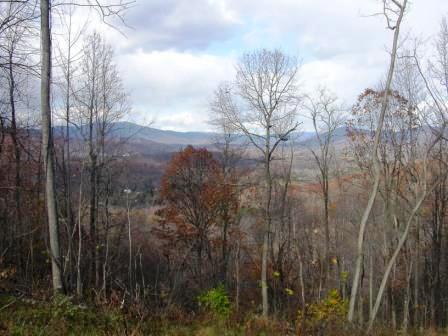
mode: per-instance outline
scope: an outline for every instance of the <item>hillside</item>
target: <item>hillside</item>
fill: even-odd
[[[216,132],[184,132],[159,129],[130,122],[117,122],[112,125],[112,129],[110,139],[114,141],[126,143],[127,147],[136,153],[147,154],[176,151],[188,145],[199,147],[212,147],[218,141],[220,141],[220,134]],[[313,132],[306,131],[295,134],[295,145],[309,145],[313,146],[318,145]],[[86,126],[79,128],[71,126],[69,132],[72,140],[79,140],[87,136],[88,130]],[[56,136],[66,133],[65,126],[55,126],[54,131]],[[243,138],[236,143],[243,143]]]

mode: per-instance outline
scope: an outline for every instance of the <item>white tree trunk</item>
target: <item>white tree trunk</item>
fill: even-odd
[[[390,58],[390,62],[387,79],[384,91],[384,95],[377,127],[375,137],[373,152],[374,182],[371,193],[369,197],[368,203],[364,211],[361,222],[358,237],[357,252],[356,265],[349,305],[348,320],[349,322],[353,322],[355,306],[363,260],[363,256],[364,240],[367,223],[369,217],[375,201],[378,192],[381,172],[378,154],[378,148],[385,115],[389,102],[389,93],[391,85],[395,66],[399,35],[401,22],[406,8],[407,0],[403,0],[403,2],[400,6],[400,12],[395,26],[390,28],[394,29],[393,44]]]
[[[45,175],[46,202],[48,221],[51,256],[52,273],[53,289],[55,293],[62,292],[63,288],[61,269],[59,235],[56,202],[54,166],[54,159],[53,144],[51,122],[50,96],[51,74],[51,43],[50,20],[50,11],[49,0],[41,0],[40,4],[41,14],[41,110],[42,118],[41,122],[42,134],[42,151]]]
[[[369,321],[368,331],[370,331],[372,327],[380,306],[386,285],[393,267],[398,256],[407,239],[412,223],[423,202],[428,194],[432,192],[437,183],[436,182],[428,192],[425,188],[421,196],[418,200],[411,213],[408,218],[405,229],[402,234],[391,258],[388,263],[379,288],[372,314]]]

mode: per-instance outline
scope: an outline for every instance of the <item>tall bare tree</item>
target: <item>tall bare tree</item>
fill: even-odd
[[[380,181],[381,172],[380,163],[378,156],[378,149],[385,116],[389,102],[389,94],[393,77],[398,47],[399,37],[401,24],[404,16],[407,4],[407,0],[383,0],[383,13],[386,19],[388,29],[394,31],[390,61],[388,73],[384,91],[385,91],[384,97],[381,105],[381,109],[375,133],[374,145],[372,151],[373,155],[374,181],[368,202],[365,209],[361,220],[358,237],[355,271],[352,283],[352,289],[350,297],[348,316],[347,317],[349,322],[353,322],[356,301],[362,268],[364,251],[364,240],[367,223],[378,192]]]
[[[63,39],[55,39],[56,45],[56,54],[55,59],[58,66],[57,70],[60,77],[54,80],[57,85],[58,90],[56,94],[59,94],[61,98],[59,113],[55,113],[57,119],[64,123],[64,127],[60,127],[60,134],[55,134],[56,137],[60,136],[63,140],[63,144],[59,148],[60,154],[55,157],[60,160],[57,167],[57,172],[61,174],[63,193],[62,212],[64,219],[65,232],[67,239],[67,249],[64,259],[64,276],[67,287],[72,284],[74,259],[74,234],[76,229],[75,220],[75,213],[72,198],[72,153],[71,140],[76,135],[72,133],[73,124],[71,118],[74,101],[74,93],[75,87],[73,84],[78,76],[79,62],[82,54],[79,46],[85,31],[85,25],[77,29],[73,21],[76,10],[75,6],[67,6],[67,11],[60,14],[61,30],[63,34]]]
[[[51,21],[52,5],[49,0],[42,0],[40,3],[40,41],[41,63],[41,107],[42,149],[44,170],[46,189],[46,203],[50,236],[50,244],[52,264],[52,269],[53,287],[55,292],[61,292],[63,289],[61,264],[60,255],[59,230],[56,203],[55,180],[55,175],[54,170],[55,166],[52,129],[51,96],[52,49],[51,40]],[[127,2],[119,0],[115,3],[103,3],[97,0],[93,1],[88,0],[84,2],[73,2],[69,5],[87,6],[98,11],[103,20],[107,23],[107,18],[112,17],[117,17],[123,21],[123,15],[125,11],[131,7],[134,2],[130,1]],[[16,19],[15,15],[8,14],[0,22],[0,30],[11,25],[15,24]],[[28,1],[18,1],[19,4],[28,5]]]
[[[448,26],[445,17],[441,22],[440,29],[435,39],[435,55],[429,59],[427,69],[422,66],[422,58],[419,54],[420,46],[416,44],[413,51],[402,57],[416,68],[428,98],[418,101],[423,105],[426,121],[426,129],[431,131],[432,136],[441,138],[432,158],[436,163],[432,166],[431,173],[433,181],[439,182],[434,191],[431,227],[431,256],[430,261],[431,273],[431,292],[429,296],[430,318],[431,325],[435,327],[440,323],[444,297],[441,293],[441,281],[442,277],[441,270],[443,242],[446,238],[444,234],[444,219],[446,215],[446,205],[448,201],[446,186],[447,182],[446,169],[447,162],[446,145],[446,130],[448,118],[448,106],[447,102],[448,92]],[[416,287],[414,300],[419,302],[418,289]],[[419,274],[415,273],[416,283]]]
[[[100,182],[103,177],[103,171],[106,165],[114,156],[116,147],[110,143],[109,139],[114,129],[114,123],[120,120],[129,110],[128,93],[124,90],[122,82],[113,60],[113,50],[98,33],[94,33],[86,38],[81,61],[81,69],[83,74],[79,81],[80,87],[76,89],[76,105],[73,109],[73,115],[72,119],[84,141],[87,147],[87,154],[89,162],[89,176],[90,184],[89,201],[89,230],[91,247],[90,251],[92,259],[92,276],[96,285],[99,285],[100,278],[100,258],[98,230],[98,206],[100,194]]]
[[[11,1],[0,1],[0,68],[8,68],[12,62],[15,67],[24,68],[32,71],[36,74],[35,67],[26,62],[21,58],[9,59],[7,49],[8,44],[7,42],[10,37],[10,32],[18,29],[22,31],[32,29],[30,28],[35,28],[34,20],[39,17],[39,2],[35,0],[19,1],[9,0]],[[28,50],[33,49],[28,46]]]
[[[60,253],[59,230],[56,202],[54,165],[54,154],[52,132],[52,119],[50,103],[51,69],[51,36],[50,15],[51,13],[49,0],[41,0],[40,4],[41,14],[41,99],[42,127],[42,151],[45,175],[46,194],[46,202],[50,240],[53,287],[54,293],[63,292],[62,272]]]
[[[216,90],[213,111],[229,125],[233,130],[246,136],[252,145],[263,157],[264,180],[265,184],[263,243],[261,261],[261,287],[263,316],[267,316],[269,311],[268,284],[268,254],[272,220],[271,210],[272,196],[272,181],[271,166],[276,150],[281,143],[287,141],[289,136],[299,127],[296,116],[299,100],[297,93],[297,76],[298,66],[296,58],[289,56],[278,50],[271,50],[261,49],[243,55],[236,66],[237,75],[234,85],[223,84]]]
[[[241,136],[234,133],[232,128],[227,125],[225,120],[219,118],[215,120],[216,115],[212,115],[213,120],[210,123],[219,131],[214,140],[214,144],[219,154],[218,159],[220,163],[225,181],[238,187],[240,193],[243,186],[239,185],[239,171],[238,166],[243,157],[247,144],[241,141]],[[233,226],[238,224],[239,216],[235,216],[234,212],[231,208],[231,204],[225,202],[221,202],[221,217],[222,221],[221,225],[222,244],[220,272],[220,276],[222,280],[227,285],[227,277],[231,254],[233,245],[229,238],[229,233]]]
[[[342,108],[338,103],[337,98],[328,92],[328,90],[322,88],[318,90],[316,98],[308,97],[306,107],[309,111],[318,145],[318,149],[310,148],[319,172],[318,180],[321,188],[321,192],[324,210],[325,249],[324,254],[324,266],[325,276],[328,280],[329,264],[331,253],[330,231],[329,222],[329,209],[330,197],[329,182],[331,170],[331,164],[334,157],[334,152],[333,143],[336,131],[343,123],[343,119],[341,114]]]

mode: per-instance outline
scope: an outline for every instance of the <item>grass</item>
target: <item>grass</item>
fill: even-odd
[[[148,335],[175,336],[242,336],[299,335],[292,324],[284,321],[269,320],[253,315],[249,315],[242,321],[237,322],[235,316],[227,320],[211,318],[210,316],[197,316],[192,320],[184,318],[158,318],[154,317],[140,318],[136,314],[126,313],[118,309],[102,307],[89,307],[75,304],[69,298],[64,296],[56,297],[50,302],[23,300],[0,294],[0,335],[40,335],[44,336],[79,335],[131,335],[135,336]],[[396,331],[384,330],[377,330],[374,336],[387,336],[398,335]],[[417,335],[424,336],[448,335],[448,333],[438,333],[428,331]],[[343,333],[333,332],[321,334],[324,335],[344,336]],[[349,336],[363,335],[363,332],[345,332]]]
[[[134,315],[115,309],[96,307],[88,307],[75,304],[67,297],[58,297],[49,302],[18,299],[14,297],[0,294],[0,335],[14,335],[18,336],[27,335],[57,336],[66,335],[132,335],[136,336],[147,335],[185,336],[189,335],[208,336],[235,336],[244,335],[239,328],[230,328],[223,322],[214,321],[212,325],[204,325],[200,323],[188,322],[173,325],[170,321],[152,318],[141,319]]]
[[[46,335],[50,336],[55,335],[99,335],[128,334],[128,330],[131,326],[128,325],[124,315],[115,310],[110,310],[106,311],[97,309],[89,308],[74,304],[66,297],[60,297],[55,299],[51,302],[38,302],[30,300],[22,300],[7,296],[0,296],[0,335]]]

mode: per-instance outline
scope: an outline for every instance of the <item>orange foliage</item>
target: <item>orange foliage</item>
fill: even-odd
[[[214,159],[211,153],[203,148],[197,149],[189,146],[182,151],[176,154],[169,163],[162,178],[160,195],[165,206],[157,213],[161,218],[161,228],[156,231],[159,237],[172,243],[183,242],[190,245],[199,239],[200,245],[209,240],[214,228],[225,221],[230,221],[238,206],[238,201],[234,184],[224,178],[223,170],[218,161]]]

